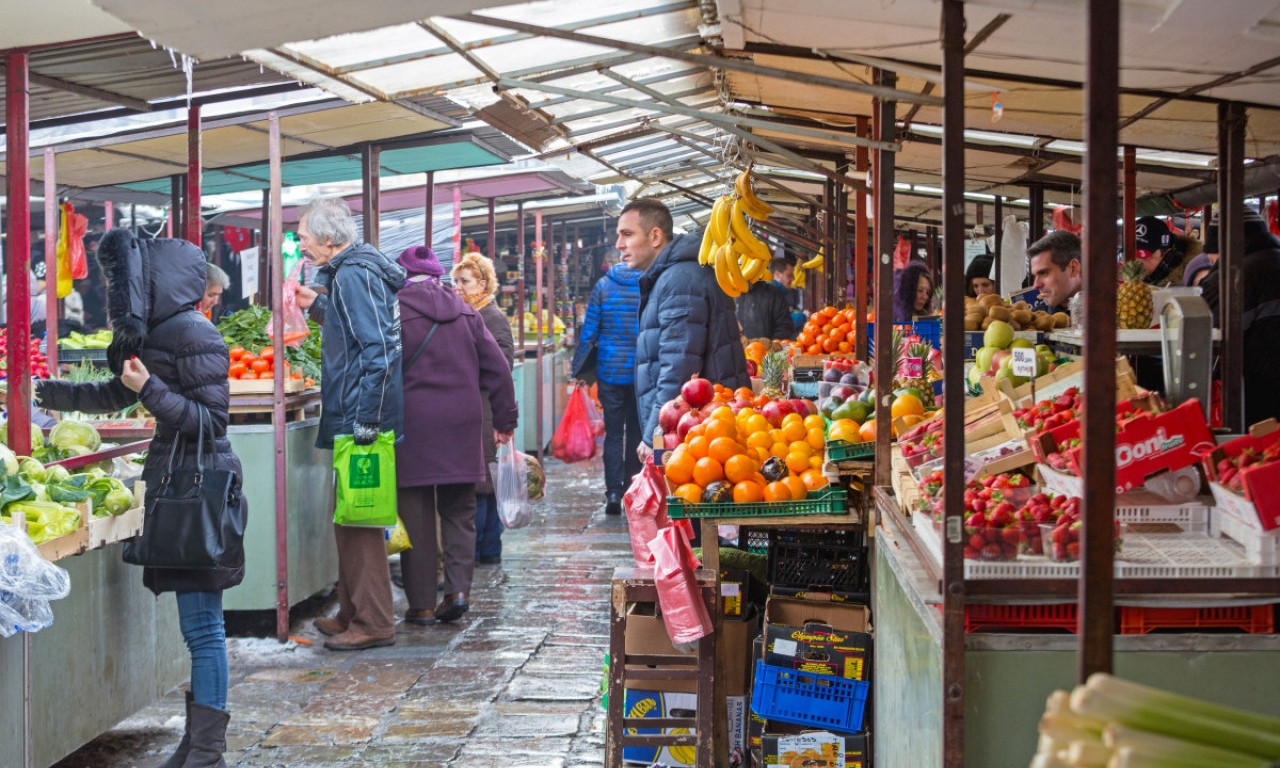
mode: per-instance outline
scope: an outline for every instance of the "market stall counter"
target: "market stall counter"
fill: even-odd
[[[549,444],[568,399],[567,376],[566,372],[570,354],[568,350],[552,351],[550,347],[544,348],[541,371],[543,386],[543,405],[538,407],[536,371],[538,367],[535,347],[530,345],[521,350],[517,350],[517,358],[513,371],[513,377],[520,417],[514,436],[515,443],[523,452],[534,454],[538,448],[537,423],[531,414],[540,413],[543,445]]]
[[[895,640],[878,644],[874,696],[875,722],[894,724],[894,731],[912,737],[875,739],[874,764],[880,768],[902,768],[942,764],[942,594],[910,530],[885,488],[876,491],[883,524],[875,550],[873,604],[878,636]],[[994,768],[1025,768],[1036,751],[1038,724],[1050,692],[1072,686],[1076,679],[1079,638],[1067,631],[1026,630],[967,634],[965,645],[965,764]],[[1280,701],[1269,686],[1245,684],[1251,680],[1280,680],[1280,634],[1210,634],[1189,632],[1176,634],[1134,634],[1115,637],[1116,673],[1127,679],[1264,714],[1280,715]],[[1045,607],[1063,600],[1023,598],[983,604],[969,603],[968,609]],[[1222,606],[1225,601],[1204,596],[1182,599],[1165,596],[1169,604]],[[1256,608],[1259,598],[1238,603]]]

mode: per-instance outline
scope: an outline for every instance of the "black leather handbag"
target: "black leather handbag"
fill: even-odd
[[[180,433],[174,437],[165,473],[155,489],[148,488],[142,535],[125,542],[122,555],[125,562],[156,569],[206,569],[239,567],[244,561],[243,540],[245,517],[239,485],[234,472],[204,467],[205,421],[209,421],[209,441],[212,454],[214,445],[212,421],[205,406],[197,403],[199,410],[199,434],[196,444],[195,468],[184,468],[188,440]],[[179,443],[183,444],[182,454],[175,469]]]
[[[571,372],[572,378],[582,381],[588,385],[594,384],[597,380],[598,342],[593,340],[590,347],[582,356]]]

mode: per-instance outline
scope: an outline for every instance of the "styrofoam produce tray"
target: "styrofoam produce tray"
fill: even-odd
[[[1122,551],[1116,554],[1115,572],[1116,578],[1260,578],[1280,576],[1280,565],[1260,565],[1249,560],[1244,548],[1235,542],[1211,537],[1203,533],[1164,534],[1127,532],[1124,536]],[[965,561],[965,578],[1029,578],[1036,579],[1079,578],[1079,562],[1057,563],[1043,556],[1019,555],[1018,560],[1002,562]],[[913,521],[917,534],[936,563],[941,565],[941,539],[928,515],[915,514]]]

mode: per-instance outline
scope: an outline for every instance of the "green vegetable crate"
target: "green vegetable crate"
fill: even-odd
[[[836,441],[828,441],[826,445],[827,457],[829,461],[838,462],[853,460],[864,460],[873,459],[875,454],[875,443],[870,441],[854,443],[838,440]]]
[[[725,502],[692,504],[679,497],[668,497],[668,516],[673,519],[698,518],[732,518],[841,515],[847,514],[847,494],[844,489],[829,486],[800,501],[751,502],[743,503]]]

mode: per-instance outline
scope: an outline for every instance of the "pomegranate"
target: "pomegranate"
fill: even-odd
[[[691,428],[704,421],[706,417],[700,410],[691,410],[682,415],[678,422],[676,431],[679,439],[683,441]]]
[[[813,415],[817,413],[817,407],[813,402],[797,398],[789,400],[795,412],[803,416]]]
[[[771,400],[762,407],[761,414],[775,428],[780,427],[783,418],[795,410],[789,401],[785,400]]]
[[[665,450],[673,450],[680,445],[681,442],[679,437],[674,433],[664,433],[663,440]]]
[[[695,374],[682,386],[681,395],[691,408],[698,409],[711,402],[714,396],[714,388],[710,381]]]
[[[663,405],[659,413],[659,425],[664,433],[675,435],[680,420],[690,409],[689,405],[682,397],[678,396]]]
[[[752,402],[744,398],[737,398],[729,403],[729,406],[734,412],[736,414],[745,408],[752,408]]]

